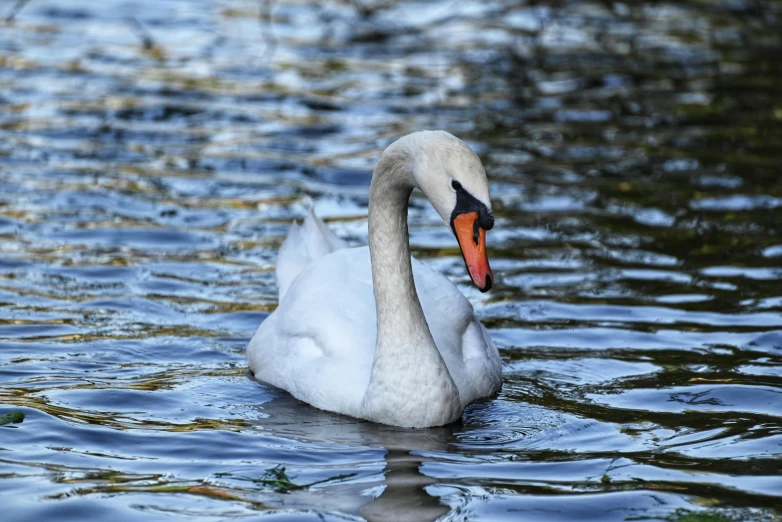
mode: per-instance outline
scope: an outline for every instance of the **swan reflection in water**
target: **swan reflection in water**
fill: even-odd
[[[427,487],[439,481],[422,473],[421,465],[432,459],[422,455],[432,452],[446,452],[462,427],[460,422],[439,428],[409,429],[377,424],[319,410],[297,400],[285,392],[277,391],[277,397],[256,407],[265,417],[253,421],[257,428],[271,436],[306,444],[335,446],[335,451],[345,447],[384,450],[384,484],[362,481],[348,481],[342,484],[330,483],[323,494],[311,491],[294,492],[285,506],[357,514],[370,521],[424,522],[438,519],[449,511],[449,507],[427,492]]]
[[[342,482],[335,481],[280,497],[264,500],[265,504],[298,509],[360,516],[369,521],[423,522],[436,520],[453,510],[469,510],[472,502],[447,486],[460,479],[442,478],[443,466],[438,465],[435,471],[427,466],[428,462],[442,464],[449,454],[462,464],[471,459],[468,454],[479,458],[496,456],[497,450],[536,453],[560,450],[565,443],[587,449],[610,444],[619,447],[635,444],[633,437],[616,429],[615,425],[600,422],[545,407],[508,399],[506,395],[473,403],[458,422],[441,427],[420,429],[403,428],[373,423],[316,409],[282,391],[263,384],[264,402],[253,407],[260,414],[252,422],[260,433],[274,438],[275,449],[301,448],[302,454],[310,452],[309,468],[313,468],[313,459],[323,463],[323,469],[334,469],[319,478],[355,471],[360,474]],[[513,392],[513,378],[509,377],[504,394]],[[448,492],[447,500],[436,495]]]

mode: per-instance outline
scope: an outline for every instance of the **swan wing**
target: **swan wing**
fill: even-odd
[[[248,346],[247,355],[250,368],[257,379],[287,391],[295,397],[316,407],[357,417],[361,417],[361,405],[370,377],[376,342],[376,318],[368,247],[338,249],[317,259],[306,266],[287,290],[278,307],[261,325]]]
[[[492,395],[501,389],[501,361],[497,348],[484,327],[476,317],[472,305],[456,286],[444,275],[413,257],[413,268],[416,287],[429,328],[434,340],[459,391],[461,401],[465,407],[474,400]]]
[[[289,232],[279,251],[276,272],[276,276],[279,300],[281,300],[295,279],[309,263],[330,253],[347,247],[346,243],[335,235],[315,213],[310,209],[304,221],[301,225],[294,223]]]

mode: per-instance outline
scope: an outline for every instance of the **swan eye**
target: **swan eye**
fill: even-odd
[[[462,187],[461,183],[453,179],[451,184],[454,189],[457,190],[461,189]]]

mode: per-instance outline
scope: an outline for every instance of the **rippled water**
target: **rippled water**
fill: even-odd
[[[618,3],[602,2],[280,2],[222,1],[110,2],[31,0],[0,27],[0,414],[22,410],[25,422],[0,427],[0,495],[7,520],[216,520],[261,517],[277,520],[772,520],[782,516],[782,78],[779,2]],[[501,348],[505,387],[497,398],[471,406],[458,425],[419,431],[379,427],[315,410],[247,378],[244,349],[255,328],[277,304],[273,273],[276,252],[289,226],[311,201],[338,234],[354,244],[365,244],[367,195],[372,166],[383,147],[402,134],[424,128],[443,128],[466,139],[481,154],[490,175],[497,224],[488,239],[498,284],[486,296],[469,286],[454,238],[421,196],[410,202],[414,253],[459,283]]]

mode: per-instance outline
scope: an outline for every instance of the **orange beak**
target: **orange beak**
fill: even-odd
[[[486,231],[478,225],[479,212],[470,212],[457,215],[452,222],[457,239],[461,248],[467,269],[474,283],[482,293],[491,289],[493,284],[493,274],[490,268],[486,250],[485,237]]]

